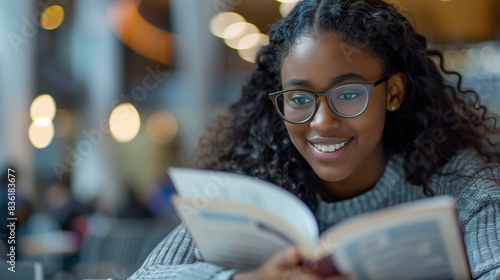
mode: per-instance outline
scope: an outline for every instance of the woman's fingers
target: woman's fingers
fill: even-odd
[[[277,267],[284,270],[294,269],[300,262],[300,257],[296,248],[292,247],[290,247],[286,249],[278,252],[271,258],[271,262]]]
[[[324,277],[305,271],[300,265],[301,259],[296,248],[291,247],[276,253],[257,269],[250,271],[241,272],[236,274],[231,278],[234,280],[248,280],[252,279],[267,280],[343,280],[352,279],[350,275],[343,275],[328,277]]]

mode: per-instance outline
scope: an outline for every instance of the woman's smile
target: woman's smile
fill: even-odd
[[[336,161],[340,159],[347,153],[353,138],[350,138],[346,140],[339,139],[333,138],[322,138],[318,137],[314,138],[308,140],[308,141],[312,147],[313,152],[319,161]]]

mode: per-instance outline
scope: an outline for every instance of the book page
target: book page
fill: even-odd
[[[169,168],[168,172],[179,195],[184,198],[191,198],[195,206],[201,209],[211,200],[228,201],[263,209],[287,222],[294,230],[298,232],[312,245],[316,243],[319,235],[318,227],[314,216],[311,210],[299,199],[294,195],[280,187],[265,181],[249,176],[217,171],[201,170],[181,168]]]
[[[345,273],[350,271],[355,273],[357,279],[377,280],[388,279],[469,279],[470,275],[466,253],[454,206],[454,201],[445,196],[444,198],[432,198],[429,204],[423,201],[423,207],[413,209],[414,211],[407,211],[403,216],[388,212],[384,213],[391,219],[384,220],[383,215],[375,216],[370,219],[359,219],[363,227],[348,225],[342,231],[349,231],[348,235],[335,236],[334,230],[322,238],[323,249],[327,248],[332,255],[333,261],[341,273]]]
[[[266,213],[244,205],[237,205],[232,203],[212,201],[202,209],[197,209],[191,200],[173,196],[172,201],[178,214],[188,229],[202,256],[205,261],[226,267],[247,270],[256,268],[278,251],[295,244],[299,248],[310,246],[306,241],[287,224],[275,217]]]

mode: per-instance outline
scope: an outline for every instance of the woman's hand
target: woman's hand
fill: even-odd
[[[306,272],[300,265],[300,257],[296,248],[293,247],[276,253],[268,260],[255,270],[242,272],[233,275],[232,280],[252,280],[256,279],[263,280],[343,280],[352,279],[351,275],[346,275],[327,277],[321,277],[317,275]]]

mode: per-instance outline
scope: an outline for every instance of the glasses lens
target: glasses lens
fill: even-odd
[[[276,99],[276,104],[280,113],[282,117],[289,121],[294,122],[301,122],[306,120],[314,113],[315,105],[315,98],[313,94],[307,92],[301,91],[291,91],[289,92],[285,92],[279,95]]]
[[[349,84],[337,88],[329,94],[330,101],[332,105],[338,113],[344,116],[354,116],[358,114],[364,110],[367,104],[368,100],[368,94],[367,90],[364,86],[355,84]]]

